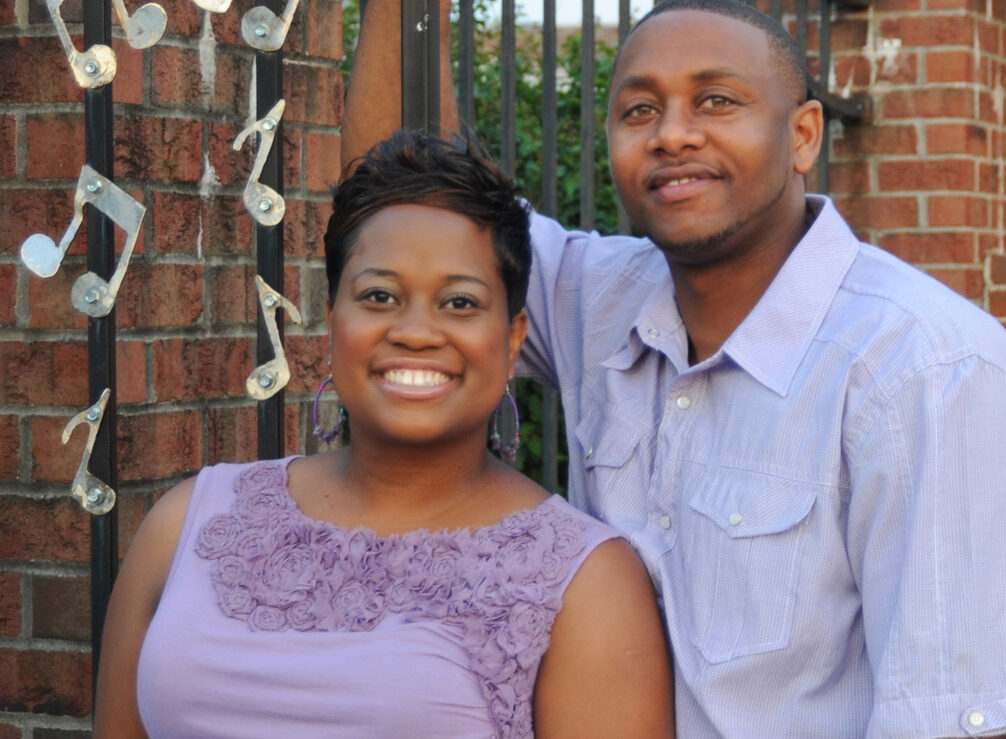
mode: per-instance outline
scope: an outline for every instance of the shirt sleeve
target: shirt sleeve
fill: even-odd
[[[874,703],[869,737],[952,737],[997,735],[1006,732],[1006,547],[1002,541],[1006,526],[1006,367],[974,356],[929,366],[874,403],[871,422],[850,457],[849,557],[862,595],[864,636],[873,676]]]
[[[517,367],[518,374],[534,378],[552,387],[558,387],[558,356],[560,351],[555,323],[557,295],[561,278],[568,284],[578,284],[578,280],[570,272],[575,269],[575,262],[567,251],[576,240],[582,241],[586,235],[582,232],[567,231],[555,220],[531,211],[531,241],[533,257],[528,293],[525,308],[528,315],[528,332]],[[575,326],[569,325],[570,333],[578,334]],[[565,262],[566,274],[562,274]]]

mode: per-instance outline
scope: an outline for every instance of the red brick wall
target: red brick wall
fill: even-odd
[[[205,14],[189,0],[161,0],[170,18],[167,34],[158,45],[142,53],[116,41],[116,177],[121,185],[148,206],[148,217],[117,303],[121,546],[125,547],[155,496],[196,468],[215,461],[252,459],[256,452],[255,406],[243,394],[243,381],[253,365],[255,301],[253,227],[240,198],[253,147],[234,154],[229,145],[247,122],[251,52],[238,37],[239,19],[252,0],[237,0],[224,15]],[[43,0],[7,0],[0,10],[0,235],[0,449],[0,537],[0,739],[85,736],[90,713],[88,518],[66,495],[87,435],[79,429],[66,447],[58,443],[62,427],[87,404],[85,319],[69,305],[70,286],[84,268],[82,233],[61,271],[46,281],[30,276],[18,265],[17,250],[26,236],[41,231],[58,238],[71,218],[73,191],[83,158],[82,92],[74,85]],[[1006,0],[877,0],[869,10],[837,13],[834,28],[833,88],[868,92],[875,106],[871,124],[834,127],[831,180],[836,202],[859,233],[933,273],[1002,319],[1006,319],[1003,170]],[[284,292],[304,314],[305,326],[285,325],[292,377],[287,396],[287,437],[290,450],[312,451],[307,404],[323,370],[324,273],[319,257],[330,183],[338,166],[338,132],[342,92],[335,61],[341,53],[341,7],[332,0],[302,0],[285,51],[286,270]],[[67,0],[64,9],[71,22],[80,20],[80,0]]]
[[[118,37],[114,44],[119,68],[113,84],[115,107],[115,176],[119,185],[148,208],[147,218],[116,303],[119,422],[119,526],[123,550],[155,497],[192,471],[217,460],[253,460],[257,451],[255,404],[244,395],[244,380],[254,365],[256,293],[254,227],[240,196],[254,157],[254,139],[235,153],[230,144],[250,119],[248,94],[254,53],[240,38],[240,18],[254,1],[236,0],[225,14],[206,14],[190,0],[159,0],[169,16],[165,37],[148,51],[135,51]],[[0,270],[0,460],[0,739],[86,736],[90,725],[89,517],[67,495],[88,434],[78,429],[65,447],[59,441],[65,422],[88,404],[86,318],[70,306],[70,287],[85,269],[86,229],[82,228],[57,275],[44,280],[29,274],[18,262],[20,243],[36,231],[59,239],[71,219],[74,188],[84,160],[83,92],[75,84],[43,0],[8,0],[0,4]],[[334,0],[302,0],[284,48],[286,245],[284,294],[302,310],[304,326],[285,323],[292,378],[287,392],[286,431],[289,451],[314,451],[308,428],[312,392],[323,375],[325,280],[321,244],[332,184],[339,166],[339,124],[343,94],[337,63],[342,53],[341,4]],[[62,9],[80,49],[81,0],[67,0]]]
[[[1004,253],[1004,151],[1006,140],[1004,89],[1006,85],[1006,0],[876,0],[867,11],[841,13],[834,24],[832,86],[836,91],[866,91],[874,101],[871,125],[836,127],[832,151],[831,190],[840,210],[863,237],[914,263],[1003,320],[1006,316],[1006,257]]]

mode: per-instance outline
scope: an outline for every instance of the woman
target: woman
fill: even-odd
[[[518,737],[659,737],[671,735],[668,654],[648,577],[631,549],[613,530],[579,513],[494,457],[486,450],[486,428],[507,386],[527,327],[523,308],[530,260],[526,213],[508,179],[487,159],[458,144],[402,132],[369,153],[337,189],[326,242],[332,382],[352,422],[351,445],[311,457],[211,467],[167,493],[146,517],[123,564],[108,610],[94,730],[97,737]]]

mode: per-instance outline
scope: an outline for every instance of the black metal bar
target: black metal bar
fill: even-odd
[[[516,16],[514,0],[502,0],[501,15],[501,37],[500,41],[501,67],[501,164],[505,171],[513,175],[515,171],[516,153]]]
[[[823,91],[828,92],[828,75],[830,64],[830,17],[831,5],[830,0],[820,0],[819,7],[820,14],[819,27],[819,48],[818,81]],[[818,192],[825,193],[829,192],[830,148],[831,139],[830,128],[831,112],[825,107],[821,146],[818,162],[818,181],[817,188]]]
[[[472,0],[461,0],[459,7],[458,43],[459,53],[458,93],[459,109],[459,115],[462,121],[473,127],[475,123],[474,88],[475,45],[474,36],[474,10]]]
[[[595,55],[594,50],[594,0],[583,0],[582,7],[581,42],[581,119],[580,174],[581,178],[580,199],[580,226],[588,230],[593,228],[595,207],[594,160]]]
[[[415,130],[420,129],[440,134],[439,109],[439,7],[431,0],[402,0],[402,124],[404,128]]]
[[[544,0],[542,38],[542,208],[546,215],[557,216],[558,110],[557,83],[556,79],[557,61],[556,0]],[[543,440],[542,457],[543,477],[540,483],[551,492],[558,492],[558,436],[559,430],[558,393],[546,385],[542,388],[543,428]]]
[[[806,55],[807,49],[807,28],[808,6],[808,0],[797,0],[796,5],[796,40],[799,46]]]
[[[619,29],[618,34],[619,44],[620,48],[624,43],[631,29],[631,15],[630,0],[619,0]],[[619,233],[626,234],[630,232],[632,225],[628,215],[620,199],[616,198],[617,216],[617,229]]]
[[[262,279],[278,292],[283,293],[284,247],[284,229],[282,223],[269,228],[256,223],[257,270]],[[258,402],[258,454],[260,459],[275,459],[284,455],[284,392],[280,391],[266,400]],[[255,56],[256,102],[256,118],[262,119],[283,95],[282,51],[266,52],[258,51]],[[261,183],[273,188],[279,195],[283,196],[283,126],[281,118],[260,178]],[[256,365],[261,365],[273,358],[274,352],[260,304],[257,313]],[[278,14],[282,11],[280,0],[262,0],[258,3]],[[283,336],[284,314],[278,311],[276,318],[281,340]]]
[[[114,489],[118,488],[116,447],[117,425],[115,342],[115,309],[105,317],[88,319],[88,385],[89,403],[94,404],[106,388],[112,389],[90,458],[90,472]],[[91,604],[92,682],[96,681],[106,612],[118,565],[118,507],[103,516],[91,516]],[[112,84],[84,91],[85,159],[92,168],[109,179],[113,178],[113,95]],[[112,276],[115,268],[115,241],[114,224],[110,218],[93,208],[87,208],[87,268],[106,280]],[[108,0],[85,0],[83,10],[85,50],[95,44],[111,45],[111,12]]]

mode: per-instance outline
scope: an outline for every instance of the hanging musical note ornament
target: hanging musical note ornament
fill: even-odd
[[[255,279],[261,308],[274,353],[273,359],[253,369],[246,381],[246,391],[249,396],[260,401],[270,398],[286,386],[290,378],[289,366],[287,361],[277,325],[276,312],[281,307],[289,314],[290,320],[297,324],[302,322],[301,316],[296,306],[268,285],[261,276],[256,275]]]
[[[79,413],[68,422],[62,433],[62,441],[64,445],[68,442],[74,429],[82,423],[88,423],[89,434],[82,458],[71,486],[71,493],[85,511],[94,515],[104,515],[111,511],[116,501],[116,493],[111,487],[91,473],[88,467],[97,435],[110,395],[110,388],[105,388],[96,404]]]
[[[134,248],[146,208],[111,181],[85,163],[79,176],[74,202],[74,215],[58,246],[47,234],[32,234],[22,243],[20,251],[21,260],[29,270],[40,277],[47,278],[55,274],[82,222],[84,205],[89,204],[103,213],[127,232],[127,239],[112,277],[106,281],[91,270],[80,276],[74,284],[71,294],[71,302],[76,309],[92,317],[101,317],[110,313]]]

